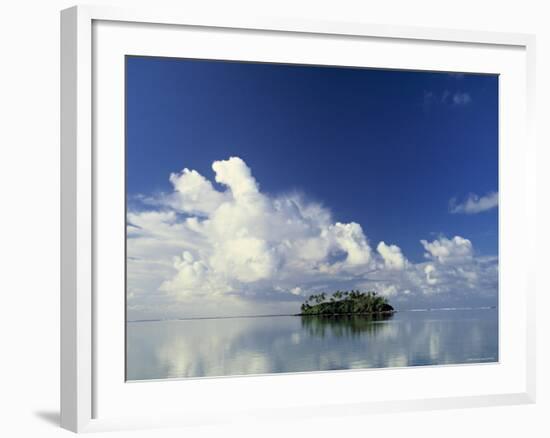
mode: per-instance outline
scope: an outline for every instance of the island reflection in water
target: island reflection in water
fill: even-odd
[[[308,332],[311,336],[319,336],[323,337],[327,336],[340,337],[344,336],[347,337],[359,336],[367,332],[373,334],[380,330],[385,330],[388,326],[383,324],[379,324],[378,322],[390,320],[395,315],[391,314],[379,314],[375,315],[339,315],[317,316],[300,316],[302,328]]]
[[[338,316],[286,316],[135,322],[127,323],[127,380],[134,380],[237,375],[349,369],[492,362],[498,361],[498,311],[494,309],[400,312],[390,316],[374,318],[362,315]]]

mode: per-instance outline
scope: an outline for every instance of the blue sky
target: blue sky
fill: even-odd
[[[498,188],[498,76],[462,74],[192,60],[128,56],[126,75],[127,192],[130,212],[167,211],[173,204],[165,202],[174,186],[169,177],[185,168],[195,171],[211,183],[214,190],[223,193],[230,186],[216,181],[213,162],[239,157],[250,171],[261,193],[270,200],[295,193],[330,212],[332,223],[358,223],[373,250],[380,241],[398,246],[411,264],[426,263],[426,248],[419,242],[461,236],[473,244],[472,255],[476,257],[496,256],[498,252],[498,209],[496,203]],[[175,208],[175,212],[181,220],[189,217],[189,211]]]

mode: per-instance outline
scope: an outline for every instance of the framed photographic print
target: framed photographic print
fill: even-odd
[[[62,426],[75,431],[223,422],[249,416],[309,416],[316,412],[338,414],[532,402],[534,398],[534,283],[530,256],[534,238],[534,147],[531,136],[534,41],[532,36],[288,20],[202,17],[185,14],[75,6],[62,12]]]

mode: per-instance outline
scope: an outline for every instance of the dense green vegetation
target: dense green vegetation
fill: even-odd
[[[364,293],[353,290],[351,291],[339,291],[335,292],[329,297],[324,293],[316,295],[311,295],[301,306],[301,315],[334,315],[357,314],[393,313],[394,309],[388,302],[386,298],[379,295],[375,292],[371,291]]]

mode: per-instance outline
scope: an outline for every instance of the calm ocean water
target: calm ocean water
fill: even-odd
[[[286,316],[134,322],[127,323],[127,380],[135,380],[237,375],[367,368],[474,363],[498,361],[498,309],[478,309],[474,310],[440,310],[399,312],[384,321],[374,321],[364,316],[342,317],[312,317]]]

